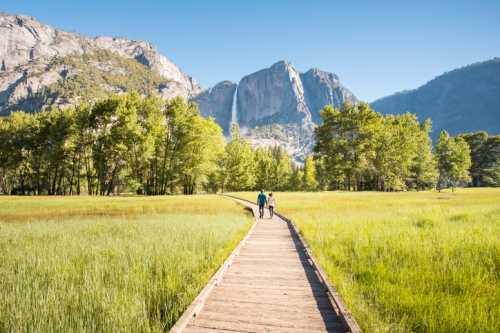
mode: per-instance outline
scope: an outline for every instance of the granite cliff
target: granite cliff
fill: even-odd
[[[102,37],[91,38],[57,29],[27,16],[0,13],[0,115],[5,115],[16,110],[37,111],[50,104],[69,105],[88,98],[95,99],[111,92],[121,92],[134,89],[146,93],[155,93],[166,98],[180,95],[189,98],[198,94],[201,90],[194,80],[185,74],[167,58],[160,54],[149,42],[129,40],[124,38]]]
[[[193,99],[198,104],[203,116],[213,116],[221,126],[227,135],[233,121],[238,123],[244,135],[251,141],[254,146],[262,146],[283,145],[299,162],[310,152],[313,144],[313,129],[320,121],[319,111],[326,105],[331,104],[338,108],[345,102],[356,103],[357,99],[349,90],[341,85],[337,75],[316,69],[312,69],[301,74],[290,62],[280,61],[267,68],[243,77],[238,83],[224,81],[203,92]]]

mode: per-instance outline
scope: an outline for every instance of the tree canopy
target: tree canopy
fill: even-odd
[[[486,132],[468,133],[451,138],[444,130],[434,148],[430,136],[432,123],[429,119],[420,122],[414,114],[384,115],[373,111],[367,103],[344,104],[339,110],[327,104],[320,113],[322,122],[315,130],[315,143],[312,155],[306,157],[303,164],[294,162],[282,146],[253,148],[240,132],[238,125],[233,125],[230,138],[225,139],[221,129],[212,118],[202,118],[196,105],[178,97],[167,102],[159,97],[129,93],[107,97],[91,104],[83,103],[77,106],[63,109],[53,107],[49,110],[33,114],[14,112],[8,117],[0,119],[0,194],[71,195],[85,193],[93,195],[108,195],[126,192],[150,195],[249,190],[288,191],[347,190],[374,190],[383,191],[418,190],[466,185],[479,186],[500,186],[500,136],[488,136]]]

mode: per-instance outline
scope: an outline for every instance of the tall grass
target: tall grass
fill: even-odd
[[[500,332],[500,189],[469,189],[451,193],[424,192],[416,193],[348,193],[344,192],[322,193],[277,193],[278,210],[294,220],[334,285],[339,291],[361,326],[367,332]],[[241,195],[254,200],[254,193]]]
[[[159,332],[168,330],[249,228],[252,218],[233,202],[212,196],[198,197],[132,198],[0,198],[0,332],[93,332],[97,331],[116,332]]]

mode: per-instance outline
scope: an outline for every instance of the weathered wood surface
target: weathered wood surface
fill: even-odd
[[[181,332],[347,332],[346,326],[333,307],[325,285],[319,277],[301,241],[294,231],[291,225],[276,215],[271,220],[267,211],[264,219],[257,219],[256,223],[213,288],[203,296],[202,305],[194,312],[188,313],[189,319],[181,328]],[[257,206],[244,201],[239,201],[254,210],[254,215],[258,217]]]

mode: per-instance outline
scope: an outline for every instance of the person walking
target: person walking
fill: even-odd
[[[267,204],[267,198],[263,191],[264,190],[261,190],[257,198],[257,203],[259,207],[259,215],[260,219],[264,218],[265,205]]]
[[[273,195],[272,193],[269,194],[268,203],[270,215],[271,220],[272,219],[274,215],[274,209],[276,205],[276,200]]]

